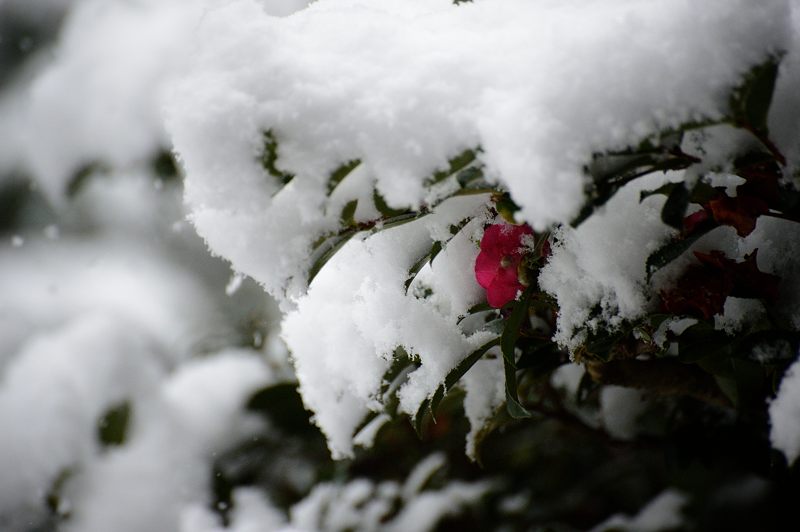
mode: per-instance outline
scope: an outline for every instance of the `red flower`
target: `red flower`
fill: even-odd
[[[666,292],[662,291],[662,310],[676,314],[684,314],[709,319],[724,312],[724,305],[727,297],[754,298],[774,301],[779,295],[779,277],[759,270],[757,264],[757,248],[740,263],[728,258],[720,251],[713,250],[709,253],[693,252],[699,263],[690,266],[677,282],[675,288]]]
[[[488,303],[495,308],[500,308],[516,298],[518,292],[524,288],[519,279],[518,269],[524,255],[523,238],[528,235],[533,235],[533,230],[527,225],[512,225],[503,223],[488,226],[485,230],[480,245],[481,250],[476,259],[475,266],[476,281],[486,290]]]

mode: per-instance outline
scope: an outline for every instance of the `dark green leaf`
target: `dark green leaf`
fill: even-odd
[[[177,178],[179,174],[178,165],[173,154],[169,151],[162,151],[156,155],[151,162],[151,166],[156,176],[165,181]]]
[[[413,426],[418,437],[422,437],[422,432],[423,426],[425,419],[430,413],[429,405],[430,403],[429,399],[425,399],[420,405],[414,417],[413,422]]]
[[[682,237],[670,240],[655,251],[647,258],[646,264],[647,280],[649,281],[653,274],[680,256],[685,252],[701,237],[716,227],[712,225],[702,230],[700,230],[685,238]]]
[[[523,321],[528,318],[528,309],[534,285],[530,285],[523,293],[522,297],[515,303],[501,338],[500,343],[504,361],[506,388],[507,409],[512,418],[520,418],[529,417],[530,413],[520,404],[517,398],[517,387],[516,370],[515,349]]]
[[[436,184],[443,181],[466,167],[476,159],[476,150],[468,149],[448,161],[449,164],[448,169],[436,172],[425,181],[428,186]]]
[[[295,383],[281,383],[263,388],[251,395],[246,405],[247,410],[265,415],[275,426],[288,433],[295,434],[303,434],[317,430],[310,424],[311,414],[305,409]]]
[[[515,346],[520,333],[520,329],[523,322],[528,316],[528,310],[529,304],[534,287],[533,284],[524,290],[521,299],[514,303],[513,309],[509,318],[501,339],[501,347],[503,355],[513,366],[515,363]]]
[[[767,118],[775,86],[781,56],[772,56],[763,63],[752,68],[746,75],[742,84],[733,91],[730,100],[730,106],[733,117],[737,124],[752,129],[756,132],[767,134]]]
[[[68,507],[66,509],[62,503],[62,492],[67,482],[73,475],[73,470],[69,468],[63,468],[54,479],[49,489],[44,497],[44,501],[48,509],[52,515],[61,518],[69,517],[70,513]]]
[[[408,212],[384,220],[381,225],[376,225],[373,231],[378,232],[400,226],[426,216],[430,213],[422,213]]]
[[[664,223],[678,229],[682,228],[687,209],[689,204],[690,196],[689,192],[684,183],[681,182],[674,185],[662,209],[661,218]]]
[[[698,180],[693,187],[691,193],[690,202],[698,204],[703,204],[709,201],[719,194],[720,189],[724,190],[723,187],[716,188],[711,186],[711,185],[703,180]]]
[[[462,188],[475,188],[476,185],[486,186],[483,172],[479,167],[474,166],[466,168],[457,174],[457,181]]]
[[[332,236],[326,239],[321,243],[317,245],[315,252],[315,258],[309,271],[307,281],[309,285],[319,272],[324,266],[335,254],[342,247],[359,231],[351,230],[341,234]]]
[[[523,419],[531,416],[531,413],[520,404],[518,398],[516,372],[517,370],[515,364],[511,363],[508,358],[504,356],[503,360],[505,373],[506,387],[506,401],[507,411],[510,416],[515,419]]]
[[[67,196],[71,198],[76,196],[86,185],[92,176],[99,173],[108,171],[108,167],[100,162],[94,161],[81,166],[72,176],[67,183],[66,192]]]
[[[486,311],[497,310],[486,302],[474,305],[467,310],[466,316],[475,314]]]
[[[335,189],[354,169],[360,165],[361,161],[357,159],[353,159],[343,164],[334,171],[329,177],[327,193],[329,196]]]
[[[683,169],[697,162],[696,158],[681,152],[672,152],[666,146],[656,150],[651,150],[640,153],[635,152],[620,154],[595,154],[591,163],[585,167],[585,172],[592,178],[585,188],[586,202],[578,215],[571,223],[572,227],[577,227],[590,216],[600,207],[604,205],[624,186],[634,180],[653,172]]]
[[[669,196],[672,191],[677,185],[682,183],[670,182],[661,186],[656,189],[648,190],[642,190],[640,193],[640,202],[644,200],[644,199],[653,195],[659,194]]]
[[[540,374],[548,372],[562,364],[562,354],[555,343],[549,339],[524,339],[522,343],[522,354],[516,364],[517,369],[530,369],[536,374]]]
[[[712,325],[705,322],[699,322],[683,331],[678,340],[678,345],[679,359],[683,362],[692,363],[719,356],[724,356],[726,359],[729,355],[731,340],[724,332],[715,330]]]
[[[409,212],[407,209],[394,209],[389,206],[381,194],[377,190],[373,190],[373,201],[376,208],[381,214],[383,218],[391,218],[406,214]]]
[[[446,392],[452,388],[475,363],[482,358],[485,353],[492,348],[500,344],[500,338],[495,338],[480,347],[471,353],[446,375],[444,382],[434,393],[430,402],[430,408],[431,412],[435,411]]]
[[[105,446],[116,446],[125,443],[131,415],[131,406],[129,401],[125,401],[112,407],[102,415],[98,423],[98,440]]]
[[[346,204],[343,208],[340,217],[340,222],[342,226],[347,227],[352,227],[356,225],[354,217],[357,208],[358,200],[354,199]]]
[[[278,143],[272,130],[266,130],[263,135],[264,145],[260,160],[263,168],[269,175],[277,180],[282,187],[288,184],[294,177],[294,175],[279,169],[276,165],[278,158]]]
[[[432,261],[435,256],[442,250],[442,241],[437,241],[432,244],[430,250],[426,254],[416,261],[414,265],[409,269],[408,276],[404,284],[405,290],[407,292],[411,284],[421,269],[427,264]]]
[[[714,379],[716,383],[725,396],[728,398],[733,405],[738,406],[739,402],[739,399],[736,381],[732,378],[724,377],[718,375],[714,375]]]

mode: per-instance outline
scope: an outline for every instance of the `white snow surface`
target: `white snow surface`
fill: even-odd
[[[679,529],[685,523],[682,514],[682,509],[689,501],[686,495],[674,489],[668,489],[658,495],[640,510],[636,516],[628,516],[620,514],[615,515],[593,528],[591,532],[616,531],[639,532],[655,532]]]
[[[444,227],[482,211],[483,199],[455,198],[443,204],[441,210],[416,223],[410,223],[381,232],[371,238],[350,240],[314,280],[306,296],[298,299],[297,309],[287,314],[282,325],[282,336],[290,347],[304,402],[315,414],[315,421],[326,435],[333,457],[343,457],[352,455],[354,431],[368,411],[380,411],[379,395],[384,375],[390,367],[393,353],[398,346],[419,360],[420,367],[412,372],[398,392],[401,410],[413,415],[421,402],[434,392],[449,370],[479,346],[491,339],[492,334],[480,331],[467,337],[456,324],[457,317],[482,298],[472,275],[466,278],[468,291],[439,292],[439,300],[419,298],[405,292],[404,282],[413,263],[430,249],[432,228]],[[422,281],[432,285],[444,283],[451,270],[471,270],[477,248],[469,243],[469,231],[463,231],[438,255]],[[455,297],[443,304],[442,298],[451,294]]]
[[[159,384],[155,397],[136,405],[145,411],[130,441],[120,450],[104,455],[84,469],[70,486],[66,495],[75,509],[64,530],[79,532],[162,530],[177,530],[182,517],[181,510],[184,506],[203,503],[208,496],[209,461],[215,452],[222,452],[230,442],[245,437],[260,426],[255,419],[246,418],[242,407],[251,393],[270,382],[272,378],[261,360],[250,352],[233,350],[183,365],[180,370]]]
[[[48,0],[14,4],[15,12],[35,20],[66,11],[56,42],[42,51],[9,90],[0,94],[0,135],[5,140],[0,147],[0,171],[19,169],[31,175],[52,202],[61,205],[70,178],[85,165],[95,163],[118,169],[130,168],[148,160],[158,151],[169,144],[162,120],[161,98],[164,86],[179,70],[191,51],[191,36],[204,14],[225,0]],[[275,16],[284,16],[307,5],[307,0],[259,0],[260,10]]]
[[[770,437],[773,447],[782,451],[791,465],[800,455],[800,361],[796,361],[787,371],[782,381],[776,397],[769,405],[769,409],[771,428]]]
[[[599,3],[573,0],[568,2],[482,1],[454,6],[450,0],[384,0],[367,4],[356,0],[321,0],[285,19],[270,17],[252,0],[235,0],[206,13],[197,29],[195,55],[184,78],[173,87],[167,101],[168,127],[188,174],[186,197],[194,223],[211,247],[278,297],[302,293],[310,243],[337,222],[339,210],[326,208],[325,191],[329,174],[344,162],[359,158],[366,173],[391,205],[421,206],[429,195],[423,180],[466,148],[482,147],[481,158],[491,178],[508,189],[522,209],[520,217],[538,229],[574,217],[583,200],[583,166],[594,152],[636,144],[652,133],[694,118],[718,116],[726,110],[728,93],[748,68],[790,45],[789,2],[710,1],[700,10],[685,0],[651,3],[625,0]],[[297,176],[284,189],[259,166],[262,134],[269,129],[279,141],[279,167]]]
[[[601,212],[597,213],[576,229],[564,225],[555,232],[556,244],[538,279],[541,288],[558,299],[559,311],[555,341],[571,351],[586,341],[588,335],[603,329],[615,329],[626,321],[635,319],[651,309],[651,289],[646,280],[646,258],[676,231],[661,221],[661,210],[666,197],[660,195],[650,196],[640,203],[639,191],[656,189],[671,176],[653,174],[627,185],[612,198]]]
[[[439,489],[425,489],[424,485],[435,472],[446,464],[442,455],[434,454],[421,461],[410,474],[402,486],[393,481],[386,481],[376,484],[366,479],[355,479],[344,485],[328,483],[318,484],[307,497],[291,508],[290,515],[290,524],[280,532],[293,532],[321,530],[332,531],[357,530],[365,532],[383,530],[395,532],[432,530],[442,517],[457,514],[464,507],[476,503],[492,489],[492,483],[487,481],[477,482],[451,481]],[[392,507],[398,503],[402,506],[397,515],[391,517]]]
[[[473,482],[452,481],[439,489],[424,489],[423,483],[445,463],[442,455],[434,454],[423,460],[409,475],[404,484],[393,481],[384,481],[377,484],[367,479],[357,478],[343,484],[319,483],[306,497],[291,508],[288,520],[259,490],[244,488],[235,489],[233,497],[235,503],[229,526],[223,527],[214,513],[200,504],[187,505],[182,513],[181,532],[221,532],[228,529],[237,532],[299,532],[356,530],[366,532],[381,530],[403,532],[409,530],[424,532],[432,529],[443,517],[456,514],[466,506],[477,503],[492,487],[491,482]],[[400,512],[393,516],[395,505],[400,505]]]

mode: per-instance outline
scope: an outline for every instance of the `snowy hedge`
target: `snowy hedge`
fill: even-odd
[[[335,457],[352,456],[354,443],[369,444],[380,423],[399,413],[410,415],[419,428],[456,383],[466,389],[465,409],[472,425],[467,448],[473,457],[483,426],[494,422],[504,401],[511,417],[526,417],[537,409],[535,377],[572,362],[587,367],[583,390],[595,382],[690,395],[716,405],[765,407],[765,398],[797,353],[800,324],[800,221],[798,107],[800,71],[799,10],[789,1],[635,2],[569,2],[409,0],[322,0],[287,18],[271,18],[255,0],[236,0],[209,11],[198,26],[195,56],[167,97],[168,128],[186,172],[186,198],[194,225],[213,250],[280,300],[285,314],[281,332],[292,354],[302,394]],[[783,416],[780,398],[772,407],[777,434],[797,416]],[[794,458],[797,442],[774,441]]]

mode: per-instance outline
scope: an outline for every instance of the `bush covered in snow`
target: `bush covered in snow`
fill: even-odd
[[[577,530],[770,529],[793,516],[789,502],[800,487],[800,369],[800,8],[790,0],[635,1],[425,0],[151,0],[45,0],[0,4],[0,232],[0,423],[0,526],[14,530],[313,530],[546,529]]]

